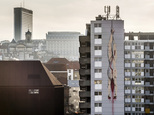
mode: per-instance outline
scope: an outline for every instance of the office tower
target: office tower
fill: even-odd
[[[125,47],[125,72],[125,115],[153,115],[154,113],[154,67],[154,59],[153,61],[154,55],[154,33],[144,33],[138,32],[140,33],[136,33],[130,32],[132,33],[125,33],[125,43],[124,41]]]
[[[107,16],[102,16],[100,15],[93,21],[88,25],[87,26],[87,36],[80,36],[79,41],[80,39],[80,50],[79,48],[80,56],[80,61],[79,59],[80,67],[80,92],[80,108],[81,112],[85,115],[124,115],[124,47],[124,21],[118,18],[116,19],[110,17],[107,12]]]
[[[29,30],[31,32],[32,32],[33,24],[32,19],[33,21],[33,12],[34,11],[30,10],[20,7],[16,7],[18,8],[14,8],[14,38],[16,41],[21,40],[25,40],[25,33]]]
[[[46,34],[46,47],[47,51],[51,54],[50,58],[56,57],[65,58],[71,61],[72,60],[78,60],[79,58],[79,37],[80,33],[78,32],[48,32],[48,34]]]

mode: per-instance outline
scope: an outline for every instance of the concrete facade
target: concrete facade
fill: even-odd
[[[96,16],[96,20],[91,22],[87,27],[87,36],[80,36],[80,61],[79,59],[80,65],[80,90],[81,88],[80,95],[80,111],[85,115],[113,115],[111,114],[118,115],[124,115],[124,48],[124,21],[122,20],[105,20],[100,17],[98,19]],[[107,71],[109,67],[108,54],[108,47],[109,41],[111,37],[111,29],[115,30],[113,35],[116,46],[117,57],[116,64],[117,74],[116,79],[117,83],[113,86],[115,87],[117,84],[117,92],[116,97],[111,97],[111,99],[108,98],[108,86],[109,80],[108,76]]]
[[[113,111],[114,115],[123,115],[124,113],[124,70],[123,72],[124,67],[123,64],[124,56],[123,52],[124,52],[123,48],[124,28],[124,21],[120,20],[103,20],[99,21],[92,21],[91,24],[91,115],[95,114],[106,115],[111,115]],[[117,97],[112,106],[112,99],[108,99],[108,81],[107,70],[109,66],[108,59],[108,55],[107,53],[109,40],[111,35],[111,25],[113,25],[114,33],[113,37],[117,48],[117,58],[116,62],[117,74]],[[101,38],[96,38],[96,36],[99,36],[100,34]],[[96,27],[95,25],[100,25],[100,27]],[[96,49],[96,47],[101,47],[98,49]],[[98,81],[101,83],[96,83]],[[100,76],[97,75],[100,73]],[[99,60],[97,59],[98,57],[99,59]],[[114,108],[114,110],[111,109]]]
[[[61,58],[65,58],[69,60],[70,61],[78,60],[79,56],[79,37],[80,33],[78,32],[48,32],[46,35],[46,48],[47,50],[51,55],[50,59],[51,58],[57,57]]]
[[[129,33],[125,33],[125,53],[125,60],[124,64],[125,68],[125,115],[153,115],[154,113],[154,95],[153,97],[154,91],[154,79],[153,75],[154,70],[153,67],[154,67],[153,63],[154,53],[154,33],[141,33],[143,32],[135,33],[131,32]]]

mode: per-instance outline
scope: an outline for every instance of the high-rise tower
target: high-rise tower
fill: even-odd
[[[124,47],[124,21],[119,18],[119,7],[117,6],[116,10],[117,12],[115,16],[108,15],[110,14],[110,6],[106,6],[108,7],[105,7],[105,11],[106,15],[104,16],[99,15],[96,19],[95,21],[91,21],[91,22],[87,27],[87,35],[85,36],[80,36],[80,51],[79,49],[80,55],[80,61],[79,59],[80,65],[80,90],[81,88],[80,95],[80,108],[81,112],[85,115],[124,115]]]
[[[32,32],[33,22],[32,23],[33,17],[33,12],[34,11],[30,10],[20,7],[16,7],[18,8],[14,8],[14,38],[16,41],[20,40],[24,40],[25,38],[25,31],[26,33],[29,29],[30,32]]]

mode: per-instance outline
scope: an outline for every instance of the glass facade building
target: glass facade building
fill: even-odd
[[[14,8],[14,38],[16,41],[21,40],[25,40],[25,33],[29,30],[31,33],[33,30],[33,12],[34,11],[30,10],[20,7],[16,7],[18,8]]]

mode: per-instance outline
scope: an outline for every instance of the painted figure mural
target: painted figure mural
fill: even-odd
[[[112,96],[112,99],[116,99],[117,97],[117,73],[116,66],[117,52],[116,45],[114,39],[114,35],[113,37],[114,31],[112,27],[111,32],[111,34],[110,39],[108,45],[108,58],[109,66],[107,71],[108,77],[108,99],[111,99]]]

